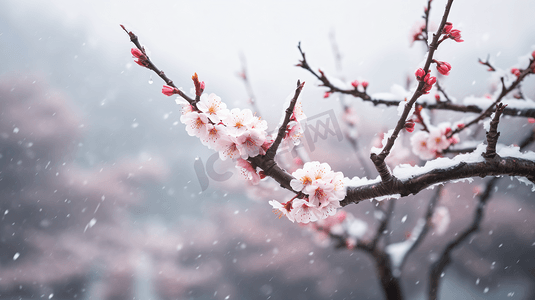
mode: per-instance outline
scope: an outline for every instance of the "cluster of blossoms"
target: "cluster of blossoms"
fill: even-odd
[[[421,82],[424,82],[424,87],[422,91],[425,94],[429,94],[430,91],[433,85],[436,81],[436,77],[430,75],[430,71],[428,70],[427,72],[425,71],[421,68],[419,68],[415,73],[416,79]]]
[[[446,22],[445,27],[444,25],[443,33],[444,35],[443,40],[448,38],[452,39],[456,42],[461,42],[465,41],[461,39],[461,31],[457,29],[453,29],[453,26],[451,22]]]
[[[293,222],[304,223],[324,219],[335,214],[340,205],[340,200],[345,199],[346,191],[344,181],[344,177],[342,173],[332,171],[329,165],[325,163],[313,162],[306,162],[302,169],[299,169],[292,173],[294,178],[290,183],[292,188],[296,191],[301,191],[298,195],[285,203],[281,203],[275,200],[269,202],[280,216],[284,215]],[[302,199],[297,197],[304,195]]]
[[[459,142],[459,138],[457,134],[451,136],[452,129],[448,123],[444,123],[436,127],[429,128],[429,132],[425,131],[420,131],[411,136],[411,144],[413,153],[417,155],[422,159],[427,160],[435,158],[441,155],[442,151],[451,145]]]
[[[529,68],[531,69],[530,72],[535,73],[535,51],[533,51],[531,55],[532,57],[530,60],[530,64]],[[511,74],[515,75],[516,77],[520,77],[522,70],[521,70],[517,68],[512,68],[511,70]]]
[[[257,172],[256,168],[246,159],[260,155],[264,155],[274,141],[273,137],[267,134],[267,122],[254,114],[248,109],[236,109],[229,110],[216,94],[201,94],[205,87],[204,82],[200,82],[195,73],[193,77],[196,87],[196,93],[200,100],[193,105],[186,100],[176,99],[177,104],[182,105],[182,115],[179,120],[184,124],[189,135],[198,137],[205,146],[218,152],[221,160],[231,159],[236,160],[236,166],[247,179],[256,184],[265,177],[262,171]],[[295,144],[303,132],[300,121],[306,118],[302,111],[300,101],[296,104],[288,125],[285,140],[292,140]],[[168,96],[181,93],[177,88],[164,85],[161,92]]]
[[[363,238],[368,228],[368,224],[360,219],[356,218],[350,213],[341,210],[334,215],[322,220],[309,224],[308,226],[314,233],[315,241],[321,245],[327,244],[324,242],[329,242],[333,237],[338,243],[338,247],[344,247],[348,249],[354,249],[358,240]]]

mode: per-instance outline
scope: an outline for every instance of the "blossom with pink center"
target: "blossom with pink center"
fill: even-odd
[[[324,181],[330,181],[331,179],[328,175],[335,172],[331,172],[330,166],[326,163],[320,163],[314,160],[314,162],[306,162],[302,169],[299,169],[292,173],[292,175],[295,179],[290,182],[290,184],[295,191],[300,191],[307,188],[313,184],[316,180],[320,179],[324,179]],[[309,193],[308,191],[305,193]]]
[[[182,106],[181,111],[182,115],[195,111],[194,107],[187,101],[183,99],[179,98],[178,98],[175,100],[176,104],[177,104]]]
[[[428,148],[433,151],[440,152],[445,149],[449,147],[450,143],[446,137],[445,132],[446,131],[441,128],[434,128],[430,129],[427,145]]]
[[[300,138],[304,135],[304,131],[301,126],[301,123],[296,121],[292,121],[288,123],[286,133],[285,139],[290,139],[293,143],[294,145],[298,145],[300,142]]]
[[[275,213],[279,214],[279,218],[283,216],[283,215],[287,217],[291,222],[294,222],[295,220],[294,216],[290,212],[292,208],[292,203],[293,201],[291,200],[285,203],[281,203],[275,200],[272,200],[268,202],[272,206]]]
[[[332,201],[330,202],[329,202],[325,205],[319,208],[316,213],[316,217],[319,219],[324,219],[329,217],[335,215],[340,207],[341,207],[339,201]]]
[[[334,189],[333,185],[324,181],[320,179],[321,180],[313,180],[313,184],[309,185],[305,193],[309,194],[309,201],[316,206],[321,208],[329,204],[332,193]]]
[[[186,130],[190,136],[196,136],[202,139],[205,138],[208,132],[207,127],[209,123],[207,116],[201,113],[195,112],[190,112],[179,117],[181,122],[186,125]]]
[[[204,94],[202,95],[199,102],[197,104],[198,109],[207,115],[208,117],[213,123],[218,124],[221,120],[221,119],[225,117],[229,114],[229,110],[227,108],[226,104],[222,102],[220,97],[219,97],[213,93],[209,94],[210,95]]]
[[[248,109],[240,110],[239,108],[235,108],[230,111],[230,113],[221,120],[227,126],[229,134],[234,136],[238,136],[245,132],[248,128],[249,124],[254,121],[252,112]]]
[[[238,158],[236,162],[236,168],[240,169],[242,174],[247,180],[251,180],[251,181],[253,185],[257,185],[260,181],[260,177],[255,168],[252,167],[251,163],[246,160],[239,158]]]
[[[260,154],[261,148],[266,138],[265,132],[256,130],[248,130],[236,137],[237,146],[241,157],[244,158],[250,157],[254,157]]]
[[[289,212],[298,223],[307,223],[318,220],[317,214],[320,214],[318,210],[314,205],[307,201],[303,199],[295,199],[292,204],[292,210]]]
[[[428,146],[428,141],[429,135],[427,132],[423,131],[419,131],[412,135],[410,139],[411,144],[413,153],[420,157],[422,159],[427,160],[435,158],[436,155],[434,151],[430,150]]]
[[[240,156],[240,152],[238,148],[238,143],[236,142],[236,138],[233,137],[228,135],[223,135],[222,137],[216,140],[216,144],[215,149],[219,149],[219,155],[221,160],[225,160],[228,158],[232,159],[239,158]]]
[[[443,75],[449,75],[449,74],[451,70],[451,65],[448,63],[447,62],[435,61],[437,65],[436,67],[439,72]]]
[[[222,150],[219,148],[220,144],[218,142],[222,137],[227,136],[226,128],[224,125],[220,124],[207,124],[207,132],[206,136],[202,139],[201,140],[202,144],[207,146],[211,149],[218,151]]]

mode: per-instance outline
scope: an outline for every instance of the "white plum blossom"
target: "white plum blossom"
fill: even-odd
[[[459,136],[456,134],[448,138],[452,131],[448,123],[441,123],[438,127],[430,126],[429,132],[421,131],[417,132],[411,136],[411,145],[414,154],[418,155],[421,159],[428,160],[435,158],[441,154],[443,150],[447,149],[451,145],[459,142]]]
[[[207,115],[210,120],[215,124],[218,124],[224,118],[229,114],[229,110],[226,108],[226,104],[222,102],[220,97],[219,97],[213,93],[209,95],[203,94],[200,99],[200,100],[197,104],[198,109],[202,112]]]
[[[309,202],[305,200],[301,199],[295,199],[292,204],[293,208],[290,212],[298,223],[303,223],[305,224],[313,221],[317,221],[319,217],[317,217],[320,213],[316,206]]]
[[[208,133],[207,124],[208,126],[208,120],[207,116],[201,113],[195,112],[188,112],[180,117],[181,122],[186,125],[186,130],[190,136],[196,136],[202,139],[205,138]]]
[[[263,151],[261,147],[262,147],[266,138],[266,134],[265,131],[253,130],[248,130],[236,137],[238,149],[242,158],[253,157],[259,155]]]
[[[270,202],[269,200],[269,204],[273,206],[274,212],[278,213],[279,214],[279,218],[283,216],[283,215],[287,217],[291,222],[295,221],[294,217],[290,212],[292,208],[292,201],[289,201],[285,203],[281,203],[275,200],[271,200]]]
[[[253,185],[257,185],[260,181],[260,176],[256,171],[256,170],[251,164],[251,163],[246,160],[239,158],[236,162],[236,168],[240,169],[242,174],[247,180],[251,180],[251,181]]]
[[[300,192],[305,195],[302,199],[295,199],[290,200],[291,206],[286,205],[290,214],[296,222],[304,223],[324,219],[335,214],[340,206],[340,200],[345,199],[346,191],[343,173],[332,171],[329,165],[325,163],[313,162],[306,162],[302,169],[299,169],[291,174],[297,179],[291,180],[290,184],[293,189]]]

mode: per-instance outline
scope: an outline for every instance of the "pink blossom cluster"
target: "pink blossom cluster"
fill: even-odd
[[[425,131],[420,131],[411,136],[411,144],[413,153],[417,155],[422,159],[427,160],[435,158],[441,155],[442,151],[451,145],[459,142],[459,138],[457,134],[450,137],[452,130],[448,123],[444,123],[436,127],[430,127],[429,132]]]
[[[294,178],[290,184],[293,190],[300,192],[297,196],[285,203],[281,203],[275,200],[269,202],[280,216],[284,215],[293,222],[304,223],[324,219],[335,214],[340,205],[340,200],[344,199],[346,194],[346,190],[344,182],[344,177],[342,173],[332,171],[329,165],[325,163],[313,162],[306,162],[302,169],[299,169],[292,173]],[[303,199],[297,197],[304,195]]]
[[[425,71],[421,68],[419,68],[415,73],[415,75],[418,81],[423,82],[424,82],[424,86],[422,92],[425,94],[429,94],[430,91],[433,85],[436,81],[436,77],[430,75],[430,71],[428,70],[427,72]]]
[[[186,125],[186,130],[190,136],[194,136],[199,137],[202,143],[211,149],[218,151],[222,160],[253,157],[260,154],[264,154],[269,146],[271,140],[267,138],[267,122],[254,115],[249,109],[241,110],[237,108],[230,110],[227,109],[226,104],[221,101],[220,97],[212,93],[209,95],[203,94],[197,104],[198,111],[192,105],[185,101],[179,101],[183,106],[182,114],[180,121]]]
[[[451,22],[446,22],[446,25],[444,26],[443,33],[445,35],[444,38],[448,38],[452,39],[457,42],[461,42],[465,41],[461,39],[461,31],[457,29],[453,29],[453,26]]]

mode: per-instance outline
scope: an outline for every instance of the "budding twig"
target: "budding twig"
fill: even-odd
[[[487,133],[487,147],[486,152],[481,155],[487,159],[493,159],[496,155],[496,145],[500,134],[497,130],[498,125],[500,117],[503,112],[503,110],[506,105],[499,103],[496,108],[495,114],[493,119],[490,124],[490,129]]]
[[[120,25],[123,30],[128,34],[132,43],[146,56],[147,68],[155,72],[167,85],[172,87],[176,89],[176,93],[186,100],[196,108],[195,101],[188,96],[175,86],[172,80],[166,76],[164,72],[158,69],[150,59],[147,54],[145,50],[141,45],[138,38],[132,31],[128,31],[123,25]]]

